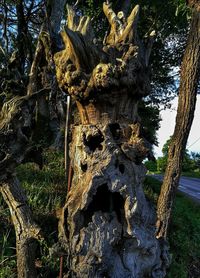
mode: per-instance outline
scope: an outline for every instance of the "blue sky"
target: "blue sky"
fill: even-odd
[[[158,132],[157,131],[159,145],[158,147],[154,147],[154,153],[156,157],[161,156],[162,156],[162,148],[164,144],[169,138],[173,133],[174,129],[176,113],[178,98],[175,98],[172,102],[172,108],[161,111],[161,116],[162,120],[161,122],[161,126]],[[197,98],[197,102],[196,106],[194,119],[190,133],[187,144],[187,148],[189,151],[200,152],[200,95],[198,95]]]

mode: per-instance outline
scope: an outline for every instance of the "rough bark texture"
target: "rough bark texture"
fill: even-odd
[[[51,29],[54,35],[57,36],[60,30],[61,21],[63,17],[64,6],[66,2],[66,0],[59,0],[53,1],[49,0],[50,12],[50,19]]]
[[[158,206],[157,213],[158,217],[157,226],[157,238],[166,238],[170,220],[173,203],[178,185],[181,172],[182,160],[194,115],[198,82],[200,70],[200,6],[199,1],[196,1],[196,6],[193,12],[192,21],[187,44],[181,68],[181,73],[178,106],[175,129],[169,149],[168,156],[168,162],[158,202]]]
[[[97,42],[93,35],[89,18],[85,17],[77,18],[74,11],[68,6],[68,24],[61,34],[66,48],[55,55],[58,82],[61,88],[66,92],[70,94],[77,104],[80,118],[73,127],[72,141],[70,145],[70,158],[74,173],[71,188],[65,204],[59,226],[60,242],[68,256],[68,277],[143,277],[147,276],[156,277],[164,277],[166,268],[169,262],[167,246],[155,238],[155,211],[145,198],[142,185],[146,171],[142,163],[149,153],[148,142],[142,136],[142,129],[137,111],[138,101],[144,96],[149,94],[148,62],[154,33],[151,34],[146,48],[140,41],[137,32],[137,27],[139,7],[135,7],[127,19],[122,11],[116,15],[108,3],[104,3],[103,10],[111,26],[110,32],[105,38],[103,43]]]
[[[23,76],[24,73],[26,61],[27,58],[29,64],[30,62],[31,64],[33,56],[32,49],[32,40],[31,36],[28,31],[28,24],[25,17],[24,10],[24,4],[22,0],[18,0],[16,4],[17,22],[17,33],[18,31],[17,38],[17,47],[18,51],[17,55],[19,68],[18,69],[21,75],[22,74]]]
[[[3,105],[0,115],[0,143],[1,147],[0,154],[0,190],[10,210],[12,219],[14,225],[16,236],[17,263],[18,273],[18,277],[23,278],[36,277],[34,250],[35,246],[34,241],[41,238],[40,229],[33,221],[32,214],[28,205],[25,195],[18,182],[15,176],[15,170],[16,166],[23,162],[26,155],[26,151],[30,149],[30,140],[33,121],[33,110],[35,106],[35,101],[36,95],[32,95],[31,97],[16,97]]]
[[[61,118],[63,117],[61,109],[58,108],[63,105],[62,100],[62,93],[59,88],[56,77],[55,66],[53,54],[59,47],[60,42],[58,32],[63,14],[63,8],[66,1],[64,0],[57,1],[47,1],[46,16],[40,32],[33,62],[31,68],[29,76],[29,83],[27,93],[29,95],[42,88],[46,87],[50,87],[51,91],[48,99],[42,95],[41,96],[37,103],[37,125],[36,140],[39,141],[43,138],[44,132],[48,135],[48,139],[49,143],[54,141],[54,146],[59,148],[61,133],[60,135]]]
[[[35,262],[36,240],[41,239],[41,233],[40,229],[33,220],[32,214],[29,207],[24,193],[19,185],[18,180],[14,177],[10,177],[10,179],[0,184],[0,190],[4,199],[6,202],[10,210],[13,223],[15,228],[16,238],[16,246],[17,262],[18,278],[33,278],[37,277],[35,266]]]

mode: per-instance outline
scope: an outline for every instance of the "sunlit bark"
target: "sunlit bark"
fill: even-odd
[[[150,93],[150,84],[148,72],[149,58],[153,41],[154,31],[150,34],[148,43],[144,46],[138,36],[137,29],[139,14],[139,6],[135,6],[130,15],[126,17],[122,10],[118,15],[112,9],[111,4],[104,3],[103,10],[110,24],[110,32],[105,38],[103,43],[96,40],[88,17],[78,17],[72,8],[68,6],[68,18],[67,25],[61,33],[66,49],[55,54],[56,72],[59,85],[76,102],[79,113],[76,124],[72,126],[72,140],[70,146],[70,161],[74,173],[70,190],[64,207],[59,226],[60,245],[64,248],[68,258],[69,275],[80,277],[143,277],[147,275],[154,277],[164,277],[166,268],[168,264],[168,254],[165,244],[161,245],[155,236],[155,212],[153,208],[145,198],[142,186],[146,171],[142,161],[149,155],[149,144],[142,134],[142,128],[137,108],[139,100]]]
[[[166,238],[169,226],[175,196],[179,182],[181,171],[183,156],[191,127],[194,115],[196,101],[196,97],[199,78],[200,70],[200,6],[199,1],[191,1],[191,3],[194,7],[191,25],[186,48],[181,67],[180,83],[178,105],[175,128],[169,148],[167,166],[158,202],[157,214],[158,218],[157,223],[157,238]]]

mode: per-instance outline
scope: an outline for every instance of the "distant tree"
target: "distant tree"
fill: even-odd
[[[165,156],[161,157],[158,157],[157,160],[157,171],[162,172],[164,172],[166,168],[167,162],[167,157],[163,157]]]
[[[148,171],[149,170],[151,172],[156,172],[157,170],[157,161],[147,161],[144,163]]]
[[[158,158],[157,161],[158,171],[164,172],[166,170],[168,158],[169,147],[172,140],[172,137],[170,137],[165,143],[163,146],[162,150],[163,156]],[[191,158],[188,150],[186,148],[183,155],[182,171],[185,172],[189,172],[194,169],[194,164],[192,158]]]
[[[191,152],[191,157],[193,161],[194,167],[194,169],[200,170],[200,153],[196,152]]]
[[[182,172],[189,172],[193,170],[194,170],[195,164],[194,166],[194,162],[191,156],[190,155],[188,150],[186,148],[184,155],[182,165]]]

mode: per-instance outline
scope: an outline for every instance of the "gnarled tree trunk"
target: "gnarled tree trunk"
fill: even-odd
[[[16,97],[3,105],[0,115],[0,143],[1,147],[0,152],[0,191],[10,210],[11,215],[15,230],[16,236],[17,265],[18,277],[21,278],[36,278],[35,261],[35,240],[41,239],[41,234],[40,229],[34,221],[24,193],[20,186],[16,176],[15,168],[21,163],[26,155],[26,151],[30,148],[30,141],[33,118],[33,110],[35,106],[35,99],[37,94],[30,97]]]
[[[35,132],[35,141],[39,142],[43,139],[46,139],[49,143],[53,140],[58,141],[60,135],[59,118],[63,116],[59,114],[60,112],[59,107],[62,103],[58,101],[61,97],[61,93],[57,83],[55,71],[55,66],[53,57],[53,53],[60,47],[60,42],[58,34],[63,14],[64,6],[66,0],[50,1],[50,0],[46,2],[45,18],[43,24],[42,24],[32,65],[31,66],[29,77],[29,82],[27,90],[27,94],[30,95],[44,87],[50,87],[51,91],[48,98],[42,95],[38,98],[36,114],[37,128]],[[44,138],[44,134],[46,134],[46,138]]]
[[[52,6],[51,13],[53,18],[47,18],[40,35],[39,40],[34,59],[31,69],[27,96],[21,97],[17,96],[4,104],[0,112],[0,143],[1,147],[0,152],[0,191],[10,210],[11,215],[15,230],[16,236],[17,266],[17,274],[19,278],[33,278],[37,277],[35,266],[35,241],[42,238],[40,229],[33,219],[32,213],[29,207],[25,194],[20,186],[16,176],[16,167],[25,161],[26,155],[31,153],[34,150],[31,148],[36,117],[35,112],[36,103],[40,99],[42,99],[38,106],[44,113],[45,101],[46,97],[45,92],[50,92],[55,95],[58,88],[55,75],[55,68],[51,46],[51,36],[50,31],[54,32],[54,37],[59,27],[62,14],[56,15],[57,9],[57,5],[63,8],[65,0],[51,1]],[[21,40],[23,36],[27,35],[27,32],[23,32],[23,24],[24,20],[23,9],[23,5],[22,1],[18,1],[17,5],[17,9],[19,20],[19,50],[24,51],[24,47]],[[21,71],[23,72],[24,53],[21,53]],[[44,65],[44,59],[46,68],[42,70],[39,66]],[[44,125],[43,128],[43,136],[44,134]]]
[[[150,93],[149,87],[148,64],[154,33],[150,34],[148,43],[145,47],[138,37],[137,30],[139,7],[135,7],[127,19],[122,11],[116,15],[108,3],[104,3],[103,10],[110,24],[110,32],[101,44],[93,36],[89,18],[85,17],[78,18],[73,10],[68,6],[68,24],[61,34],[66,48],[55,55],[57,78],[60,86],[65,92],[69,93],[76,102],[80,117],[80,121],[72,127],[73,134],[70,146],[70,156],[72,168],[74,173],[70,191],[67,198],[60,221],[60,241],[68,256],[68,276],[73,277],[145,277],[145,275],[153,277],[164,277],[166,268],[169,262],[166,245],[157,240],[155,236],[155,225],[156,217],[154,209],[145,197],[142,186],[146,171],[142,162],[150,152],[147,140],[142,137],[142,129],[137,109],[139,100]]]

